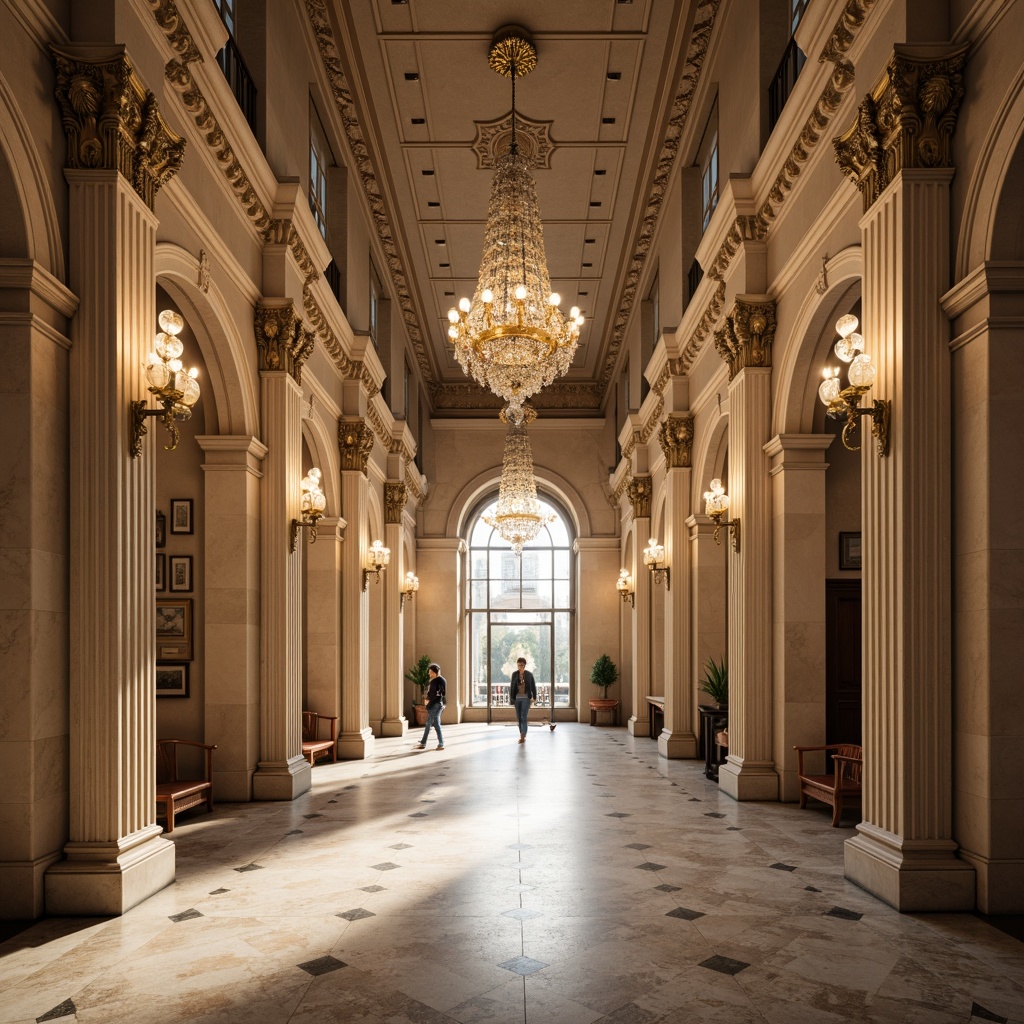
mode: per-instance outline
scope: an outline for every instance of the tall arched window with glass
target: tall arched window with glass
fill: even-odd
[[[560,509],[539,497],[540,512],[554,517],[517,557],[510,545],[483,518],[495,513],[496,497],[478,510],[470,526],[467,591],[471,665],[469,702],[471,707],[509,707],[509,681],[520,655],[527,658],[527,667],[536,677],[539,707],[567,708],[573,706],[572,664],[573,626],[572,592],[573,568],[572,539],[568,519]]]

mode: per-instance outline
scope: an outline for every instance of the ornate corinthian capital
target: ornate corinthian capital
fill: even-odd
[[[634,519],[650,518],[651,512],[652,490],[652,480],[650,476],[635,476],[630,481],[627,490],[632,506]]]
[[[288,300],[285,304],[278,306],[257,304],[254,313],[254,326],[259,358],[258,362],[260,371],[287,371],[300,385],[302,367],[312,352],[315,342],[315,334],[304,327],[292,301]]]
[[[693,417],[677,417],[669,416],[662,423],[659,430],[659,441],[666,458],[668,468],[687,468],[691,466],[691,448],[693,437]]]
[[[722,358],[729,364],[731,381],[741,369],[748,367],[772,367],[772,348],[776,324],[775,303],[771,301],[752,303],[738,298],[732,311],[726,318],[724,326],[715,333],[715,346]]]
[[[60,107],[67,141],[67,168],[118,170],[151,210],[157,190],[179,170],[186,142],[168,127],[161,116],[155,96],[144,86],[122,49],[108,57],[86,57],[52,47],[56,76],[55,96]]]
[[[341,457],[341,470],[355,470],[366,473],[368,461],[374,442],[374,435],[370,426],[362,419],[339,421],[338,436],[339,449]]]
[[[952,168],[952,139],[964,90],[962,74],[968,48],[967,44],[944,53],[932,47],[897,44],[884,72],[876,85],[860,104],[853,125],[833,141],[839,167],[861,190],[865,212],[903,168]]]
[[[387,481],[384,486],[385,508],[385,524],[401,524],[404,510],[407,499],[407,488],[404,482]]]

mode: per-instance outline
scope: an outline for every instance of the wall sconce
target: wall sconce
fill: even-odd
[[[740,519],[723,521],[723,516],[729,510],[730,500],[720,479],[715,477],[710,484],[710,490],[704,492],[705,508],[705,513],[715,523],[715,530],[713,536],[716,544],[721,544],[720,530],[724,528],[728,531],[732,531],[732,542],[734,550],[738,553],[740,549]]]
[[[628,570],[624,568],[620,570],[616,586],[618,592],[624,603],[628,600],[631,607],[635,607],[635,593],[631,577]]]
[[[412,571],[406,573],[404,584],[400,593],[400,611],[404,608],[404,604],[407,600],[411,601],[419,588],[419,582],[418,578]]]
[[[663,575],[666,583],[666,589],[670,591],[670,571],[668,566],[660,564],[665,560],[665,548],[657,542],[655,538],[650,538],[648,547],[644,549],[643,556],[645,564],[652,573],[656,584],[660,583]]]
[[[375,575],[375,580],[379,585],[381,572],[390,562],[390,549],[384,546],[379,539],[372,542],[368,554],[369,566],[363,569],[363,577],[362,590],[367,591],[369,575]]]
[[[841,435],[844,446],[851,451],[858,451],[861,446],[850,442],[861,416],[872,416],[872,433],[876,440],[876,451],[880,457],[889,455],[891,401],[875,399],[871,408],[859,406],[861,396],[870,390],[876,379],[876,369],[869,356],[864,351],[864,337],[856,331],[860,321],[852,314],[846,314],[837,321],[836,330],[841,336],[834,346],[835,353],[842,361],[850,364],[848,372],[849,386],[841,390],[839,379],[840,367],[826,367],[818,391],[819,397],[828,410],[828,415],[835,418],[847,417]]]
[[[317,532],[317,523],[325,514],[326,500],[319,483],[323,475],[319,468],[313,467],[301,482],[302,495],[301,502],[301,520],[295,519],[291,520],[291,552],[296,551],[298,535],[303,528],[308,528],[310,532],[310,544],[315,543]]]
[[[192,414],[192,408],[200,397],[200,388],[196,380],[198,370],[194,367],[185,372],[180,359],[184,346],[177,336],[184,327],[184,317],[172,310],[163,310],[157,318],[162,332],[156,335],[154,350],[148,356],[144,370],[151,394],[155,396],[162,408],[148,409],[146,399],[130,402],[132,433],[130,453],[134,459],[142,455],[142,440],[146,433],[145,419],[151,416],[159,416],[171,436],[171,442],[164,449],[172,452],[177,446],[180,434],[174,420],[188,420]]]

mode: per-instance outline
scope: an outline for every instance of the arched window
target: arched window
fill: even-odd
[[[470,681],[469,706],[483,708],[509,705],[509,679],[519,656],[526,656],[528,669],[535,674],[539,706],[569,707],[573,705],[572,665],[573,617],[571,602],[573,575],[572,542],[568,520],[559,509],[540,497],[540,510],[555,517],[517,557],[507,542],[482,518],[495,512],[496,497],[488,503],[477,510],[469,528],[467,608],[470,642]]]

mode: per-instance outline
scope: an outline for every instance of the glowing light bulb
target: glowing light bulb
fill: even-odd
[[[552,293],[549,297],[548,301],[551,306],[556,308],[560,303],[560,297],[559,293]]]
[[[519,285],[515,290],[515,298],[520,301],[526,300],[527,292],[525,286]]]
[[[484,289],[481,294],[481,301],[485,304],[490,305],[493,301],[493,292],[489,289]]]
[[[859,320],[854,314],[847,314],[839,318],[836,324],[836,330],[842,337],[846,337],[855,331],[859,325]]]

